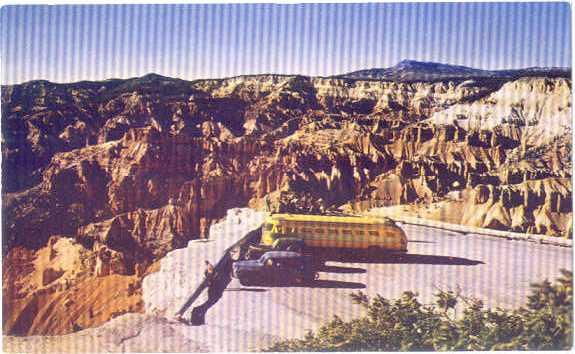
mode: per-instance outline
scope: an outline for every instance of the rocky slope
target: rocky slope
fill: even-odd
[[[571,81],[563,75],[537,72],[537,76],[412,82],[272,75],[244,76],[226,79],[189,82],[151,74],[140,78],[63,84],[38,81],[2,88],[3,220],[4,249],[6,274],[31,273],[17,281],[18,291],[4,283],[10,299],[33,299],[40,288],[53,286],[39,282],[47,268],[29,266],[54,244],[67,243],[76,260],[50,266],[47,277],[57,284],[71,278],[79,285],[99,273],[138,278],[147,267],[173,249],[184,247],[190,239],[205,237],[211,224],[233,207],[262,207],[265,199],[275,211],[319,212],[345,206],[355,210],[395,204],[424,205],[457,199],[462,211],[459,221],[470,225],[571,237]],[[40,333],[30,322],[13,333]],[[16,262],[18,252],[29,252],[31,262]],[[87,277],[70,275],[82,263]],[[51,294],[59,291],[56,286],[44,291]],[[52,241],[54,234],[67,241]]]
[[[11,250],[3,262],[3,326],[5,333],[20,335],[49,334],[63,334],[99,325],[123,313],[143,311],[143,306],[141,284],[144,273],[127,275],[120,255],[104,246],[99,249],[97,253],[83,247],[71,238],[54,236],[49,239],[48,245],[35,252],[18,247]]]

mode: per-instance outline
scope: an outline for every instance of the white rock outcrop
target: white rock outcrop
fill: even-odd
[[[478,100],[472,103],[459,103],[433,114],[428,120],[431,123],[439,125],[449,125],[456,121],[458,126],[467,130],[492,130],[509,125],[516,125],[520,127],[523,135],[521,139],[525,145],[541,145],[549,142],[555,137],[571,131],[571,84],[568,79],[558,78],[522,78],[505,84],[500,89],[483,99]]]

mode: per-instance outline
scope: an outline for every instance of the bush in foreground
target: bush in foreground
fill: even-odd
[[[345,322],[337,316],[330,322],[322,327],[316,332],[308,332],[303,339],[295,339],[278,342],[267,350],[272,351],[422,351],[489,350],[565,350],[571,348],[573,335],[572,320],[572,271],[561,270],[562,275],[553,285],[548,281],[532,285],[532,292],[528,297],[526,306],[515,310],[485,308],[480,300],[464,298],[450,291],[439,291],[434,305],[425,305],[419,302],[415,293],[406,291],[398,300],[390,301],[380,296],[370,299],[361,292],[352,294],[353,301],[362,305],[367,312],[364,317]],[[463,308],[463,312],[457,315],[457,308]],[[456,307],[460,301],[462,306]]]

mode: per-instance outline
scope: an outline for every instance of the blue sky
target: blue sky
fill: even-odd
[[[564,3],[467,3],[315,4],[177,5],[5,6],[0,9],[2,76],[2,83],[17,83],[34,79],[44,79],[59,82],[140,76],[150,72],[187,79],[227,77],[240,74],[279,73],[313,75],[332,75],[360,69],[391,66],[403,59],[434,61],[489,69],[537,66],[571,66],[571,42],[570,5]]]

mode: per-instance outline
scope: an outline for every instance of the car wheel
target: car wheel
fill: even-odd
[[[312,282],[318,279],[319,277],[319,273],[317,272],[312,272],[314,273],[307,274],[305,280],[307,282]]]

